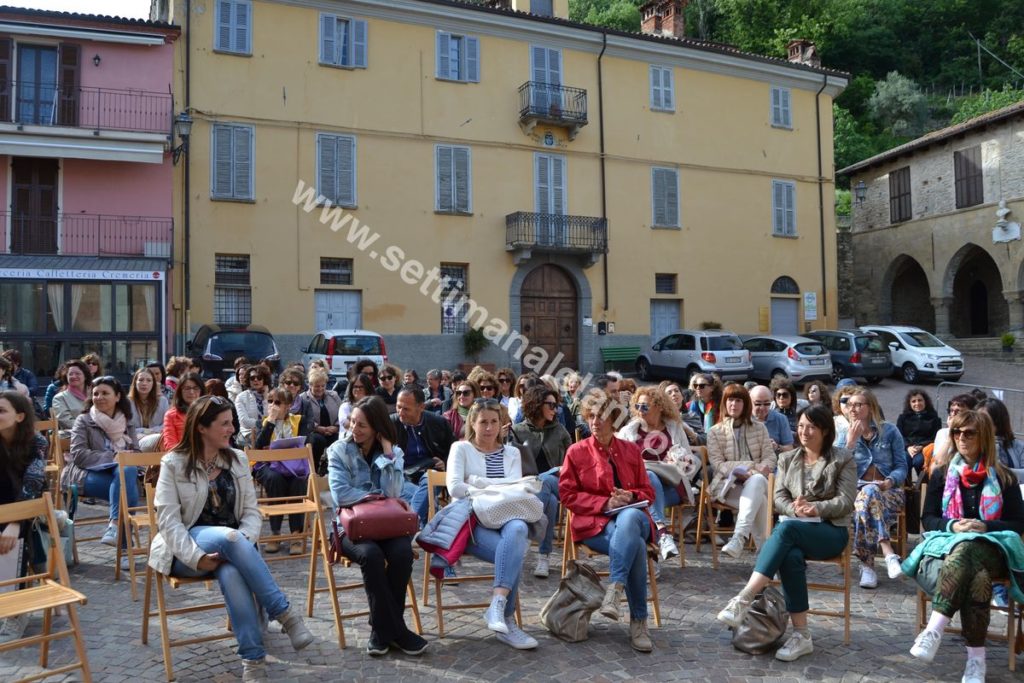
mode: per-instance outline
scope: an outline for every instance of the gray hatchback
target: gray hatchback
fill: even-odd
[[[884,342],[878,335],[858,330],[818,330],[806,334],[806,336],[819,341],[830,354],[832,363],[832,378],[835,383],[844,378],[865,378],[869,384],[876,384],[892,373],[891,355]]]

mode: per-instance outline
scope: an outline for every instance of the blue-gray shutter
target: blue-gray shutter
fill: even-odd
[[[666,180],[665,209],[667,221],[666,225],[675,226],[679,226],[679,204],[678,181],[678,172],[674,170],[670,170],[666,169],[664,172],[666,176]]]
[[[337,137],[338,175],[338,199],[336,203],[347,206],[354,206],[356,202],[356,170],[355,147],[355,138],[348,136]]]
[[[231,49],[234,51],[247,54],[251,52],[250,39],[251,8],[248,2],[239,2],[237,1],[233,4],[235,9],[232,28],[234,40]]]
[[[220,198],[230,198],[232,194],[232,130],[230,126],[224,125],[213,125],[212,132],[213,168],[211,183],[211,195]]]
[[[231,49],[232,21],[233,11],[232,2],[229,0],[218,0],[216,7],[216,20],[215,49],[226,51]]]
[[[320,16],[321,24],[320,57],[320,62],[326,64],[337,64],[336,51],[337,51],[336,30],[336,17],[332,15],[325,15]]]
[[[782,125],[782,106],[781,102],[782,96],[781,89],[774,86],[771,90],[771,100],[772,122],[773,125]]]
[[[454,210],[462,213],[470,213],[471,207],[470,149],[463,147],[457,147],[453,149],[454,189]]]
[[[660,68],[653,65],[650,65],[649,71],[650,106],[654,109],[659,109],[663,108],[663,102],[661,82]]]
[[[667,225],[666,198],[666,181],[665,174],[663,169],[653,169],[652,176],[652,189],[653,221],[654,225],[659,226]]]
[[[549,172],[550,164],[550,157],[542,154],[535,155],[535,205],[537,213],[546,214],[552,213],[551,202],[551,193]]]
[[[363,20],[351,20],[349,23],[352,33],[353,57],[352,66],[359,68],[367,68],[367,39],[368,31],[367,22]]]
[[[450,53],[451,35],[447,33],[438,31],[437,35],[436,48],[436,78],[449,79],[451,78],[449,59]]]
[[[663,108],[667,110],[674,110],[674,93],[673,72],[672,68],[660,68],[662,83],[662,98]]]
[[[782,125],[790,128],[792,124],[791,109],[791,93],[789,89],[783,89],[781,93]]]
[[[796,235],[795,224],[795,184],[790,182],[784,183],[785,191],[785,235]]]
[[[480,82],[480,68],[479,41],[477,38],[468,36],[464,38],[464,46],[466,57],[466,64],[465,79],[469,82]]]
[[[335,136],[325,135],[318,135],[318,193],[333,203],[337,203],[338,193],[338,179],[337,142]]]
[[[253,199],[252,179],[253,167],[252,159],[253,137],[253,129],[245,126],[234,126],[232,133],[233,161],[232,196],[237,199]]]
[[[453,153],[453,147],[439,145],[436,149],[436,175],[437,179],[436,198],[437,210],[441,212],[453,212],[453,165],[452,161]]]
[[[566,212],[566,185],[565,170],[564,166],[565,162],[564,158],[559,156],[550,157],[552,166],[551,175],[552,199],[552,213],[563,216]]]

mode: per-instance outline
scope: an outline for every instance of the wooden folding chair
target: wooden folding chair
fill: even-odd
[[[165,583],[175,590],[187,586],[197,584],[206,584],[207,590],[211,589],[212,577],[184,578],[164,575],[155,571],[147,562],[141,638],[142,645],[148,644],[149,621],[154,616],[158,616],[160,621],[161,643],[166,677],[167,681],[174,681],[172,648],[230,638],[234,636],[230,629],[230,621],[225,632],[190,638],[174,639],[170,637],[169,617],[217,609],[226,608],[224,600],[174,608],[168,608],[164,587]],[[153,485],[145,484],[146,509],[151,533],[155,534],[158,528],[155,507],[155,491]],[[152,611],[151,606],[152,586],[155,582],[157,601],[157,611]]]
[[[0,619],[24,615],[43,610],[43,627],[41,635],[26,636],[0,644],[0,653],[37,644],[41,646],[39,665],[45,670],[48,665],[50,641],[67,637],[74,638],[77,660],[70,664],[21,679],[23,683],[81,669],[83,680],[88,683],[92,680],[81,626],[76,607],[87,603],[86,596],[72,588],[62,550],[51,496],[47,491],[42,498],[0,506],[0,524],[19,522],[29,524],[38,517],[44,517],[50,530],[47,566],[45,572],[0,581],[0,587],[24,584],[21,589],[0,593]],[[70,628],[56,633],[52,632],[54,610],[66,606]]]
[[[159,466],[164,452],[119,452],[117,458],[119,463],[118,474],[120,481],[117,551],[115,563],[115,580],[119,580],[121,575],[121,559],[127,556],[129,568],[132,600],[137,602],[136,577],[137,572],[135,557],[147,558],[153,531],[147,511],[147,505],[143,504],[133,507],[128,506],[126,488],[125,467],[148,467]],[[149,534],[144,544],[141,536],[144,529]],[[122,539],[125,545],[122,549]]]
[[[566,541],[563,548],[562,569],[562,578],[568,573],[569,562],[578,558],[581,551],[589,557],[594,557],[601,554],[581,542],[571,541],[571,528],[572,512],[567,510],[566,517]],[[656,627],[661,627],[660,602],[655,571],[655,558],[658,552],[658,547],[648,542],[647,550],[648,590],[647,600],[652,603]],[[606,577],[611,574],[606,571],[597,571],[598,576]]]
[[[35,424],[36,432],[46,438],[48,443],[47,460],[45,474],[48,490],[55,492],[59,490],[59,482],[61,470],[58,464],[56,452],[60,447],[57,419],[37,420]],[[57,496],[54,501],[55,509],[62,509],[62,496]]]
[[[338,585],[330,561],[330,534],[326,532],[326,519],[330,516],[325,510],[334,510],[333,498],[329,507],[324,507],[324,492],[330,497],[329,485],[326,477],[322,477],[314,473],[310,477],[310,485],[314,488],[320,508],[317,517],[318,521],[313,532],[314,553],[310,563],[310,578],[307,597],[307,616],[312,617],[315,594],[325,592],[331,594],[339,645],[343,649],[347,646],[343,626],[344,620],[357,618],[369,615],[369,610],[362,610],[351,612],[343,612],[338,603],[338,594],[345,591],[355,591],[362,590],[364,586],[363,581]],[[422,626],[412,576],[410,575],[407,591],[412,612],[416,633],[422,635]],[[324,569],[327,585],[323,587],[316,587],[316,557],[319,553]],[[347,567],[351,566],[347,559],[342,558],[342,566]],[[414,548],[414,560],[418,557]]]
[[[494,582],[494,573],[483,575],[460,575],[454,578],[437,577],[429,574],[432,553],[424,553],[425,571],[423,601],[424,606],[428,606],[429,594],[427,589],[428,577],[434,580],[435,610],[439,638],[445,638],[444,621],[443,612],[453,610],[480,609],[489,607],[490,602],[481,603],[450,605],[443,605],[442,586],[447,585],[465,583]],[[428,469],[425,475],[428,479],[428,521],[438,511],[433,492],[436,487],[447,488],[446,473]],[[521,608],[519,596],[517,591],[515,614],[517,625],[522,626]]]
[[[100,540],[102,534],[86,536],[80,531],[89,526],[101,526],[104,530],[109,521],[109,514],[90,517],[82,517],[79,513],[78,507],[81,503],[83,492],[76,483],[69,491],[64,491],[65,504],[64,508],[67,512],[70,519],[74,521],[75,531],[72,546],[73,560],[76,565],[79,561],[78,548],[79,542]],[[58,438],[58,445],[55,455],[57,459],[59,470],[61,474],[67,465],[64,456],[70,452],[70,438]]]
[[[291,543],[298,540],[302,540],[302,553],[295,555],[285,552],[272,556],[265,556],[266,562],[271,562],[309,558],[312,563],[315,552],[313,545],[313,529],[312,518],[318,514],[319,505],[308,483],[306,493],[299,496],[259,497],[257,501],[259,510],[264,519],[302,513],[304,519],[303,531],[297,532],[285,532],[283,523],[281,533],[262,536],[260,540],[264,543],[273,541]],[[311,474],[315,473],[311,446],[307,445],[298,448],[262,450],[246,448],[245,453],[252,468],[261,463],[267,466],[275,462],[306,460]]]

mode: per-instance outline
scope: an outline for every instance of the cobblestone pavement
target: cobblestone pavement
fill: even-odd
[[[595,614],[588,642],[569,644],[552,638],[539,623],[538,611],[557,586],[557,578],[532,578],[532,557],[527,557],[522,590],[522,610],[526,629],[541,642],[536,652],[518,652],[498,643],[482,622],[482,609],[445,613],[446,638],[437,640],[433,608],[421,608],[424,629],[431,646],[421,659],[395,654],[373,659],[364,653],[369,630],[363,617],[345,622],[348,647],[339,651],[326,595],[318,596],[313,618],[306,620],[319,640],[301,653],[291,651],[286,637],[273,624],[266,640],[271,680],[290,681],[573,681],[720,681],[724,683],[764,681],[958,681],[963,667],[964,646],[957,636],[947,635],[933,664],[925,665],[907,654],[914,636],[914,586],[908,579],[896,582],[881,578],[878,590],[852,589],[852,640],[849,646],[842,644],[842,622],[836,618],[810,617],[816,652],[796,662],[785,664],[769,656],[753,657],[731,648],[729,633],[713,617],[742,584],[752,565],[751,554],[738,561],[723,556],[720,570],[712,570],[707,546],[699,556],[687,545],[687,567],[680,570],[677,559],[663,566],[659,580],[663,626],[651,629],[656,648],[652,655],[637,654],[628,646],[627,625],[614,623]],[[153,622],[148,646],[140,644],[141,602],[132,602],[127,581],[113,582],[113,549],[93,541],[80,543],[80,564],[71,571],[72,586],[86,593],[90,601],[80,612],[94,678],[99,682],[164,681],[158,621]],[[241,667],[230,639],[174,649],[174,665],[178,681],[226,682],[240,679]],[[303,559],[272,563],[270,567],[296,607],[305,608],[306,566]],[[172,620],[172,634],[192,638],[224,627],[223,612],[199,612]],[[0,682],[37,673],[38,650],[31,648],[0,654]],[[1016,674],[1008,672],[1006,645],[989,644],[989,681],[1024,681],[1024,657]],[[465,584],[445,588],[445,596],[455,602],[487,600],[486,586]],[[174,605],[211,598],[201,584],[170,593]],[[54,644],[51,667],[69,662],[74,651],[69,640]],[[812,593],[812,605],[841,606],[841,595]],[[361,608],[366,602],[361,590],[343,594],[343,606]],[[358,581],[358,569],[338,569],[339,580]],[[485,571],[487,566],[472,560],[464,563],[466,572]],[[811,572],[831,581],[836,572],[823,568]],[[423,561],[413,567],[419,594]],[[1006,626],[1004,617],[993,614],[993,629]],[[29,625],[30,632],[40,631],[40,617]],[[66,617],[57,618],[56,627],[66,624]],[[67,676],[53,680],[78,680]]]

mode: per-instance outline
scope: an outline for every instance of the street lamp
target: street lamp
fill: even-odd
[[[854,194],[856,203],[859,204],[863,203],[866,199],[867,189],[865,182],[862,180],[855,185],[854,190]]]
[[[172,163],[176,166],[181,155],[188,150],[188,146],[193,120],[186,110],[175,116],[173,129],[182,142],[172,150]]]

